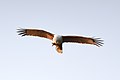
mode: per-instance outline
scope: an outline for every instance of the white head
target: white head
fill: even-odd
[[[52,43],[55,44],[61,44],[62,42],[62,36],[58,35],[54,35],[54,37]]]
[[[56,49],[58,53],[62,53],[62,40],[63,42],[62,36],[58,35],[54,35],[53,41],[52,42],[52,46],[55,45],[56,47]]]

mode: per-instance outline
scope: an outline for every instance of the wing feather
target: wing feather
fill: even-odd
[[[36,36],[50,39],[51,40],[52,40],[54,36],[55,35],[51,33],[44,30],[32,29],[17,29],[18,31],[17,30],[18,34],[18,35],[25,36]]]
[[[103,45],[104,43],[102,42],[104,41],[99,38],[91,38],[79,36],[62,36],[63,38],[63,42],[67,42],[80,43],[87,44],[91,44],[95,45],[99,47]]]

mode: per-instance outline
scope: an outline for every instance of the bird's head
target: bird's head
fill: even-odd
[[[54,35],[52,43],[52,46],[57,45],[62,43],[62,36],[58,35]]]

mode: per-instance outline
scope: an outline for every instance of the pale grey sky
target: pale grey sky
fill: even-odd
[[[120,0],[18,0],[20,1],[14,0],[0,0],[0,37],[1,35],[0,42],[0,80],[120,80],[120,47],[119,43],[120,39],[119,35],[120,33]],[[67,44],[67,43],[63,45],[63,54],[61,55],[57,54],[55,47],[52,47],[51,41],[42,38],[26,37],[21,37],[17,35],[16,30],[18,27],[25,28],[35,28],[47,30],[54,33],[58,34],[69,35],[79,35],[93,37],[93,36],[103,38],[105,43],[103,47],[99,48],[95,46],[79,44]]]

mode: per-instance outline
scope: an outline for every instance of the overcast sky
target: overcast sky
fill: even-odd
[[[0,0],[0,80],[120,80],[120,38],[119,33],[120,35],[120,0],[18,0]],[[67,35],[77,35],[91,37],[101,37],[104,41],[104,46],[99,48],[95,46],[91,45],[76,44],[68,43],[63,44],[63,54],[61,55],[56,52],[55,47],[52,47],[51,41],[46,39],[34,37],[21,37],[17,35],[16,30],[18,28],[32,28],[43,29],[51,32],[56,34]]]

